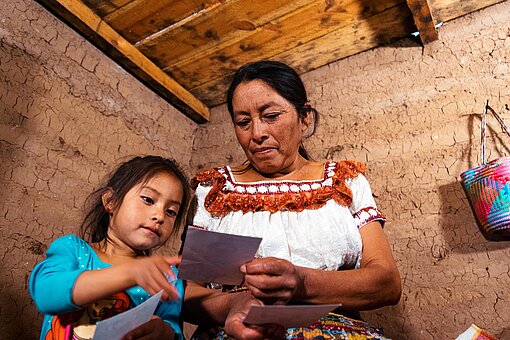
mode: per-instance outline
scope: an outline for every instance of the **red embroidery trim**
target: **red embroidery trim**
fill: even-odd
[[[345,183],[345,179],[357,177],[359,173],[364,173],[366,168],[364,163],[353,161],[342,161],[334,163],[326,163],[325,168],[325,176],[323,180],[309,181],[299,181],[297,185],[318,183],[322,186],[314,190],[301,190],[297,192],[255,193],[240,193],[225,187],[227,179],[219,170],[227,174],[226,168],[208,169],[200,172],[192,179],[191,184],[194,189],[200,184],[212,187],[205,199],[205,208],[214,216],[221,217],[233,211],[251,212],[266,211],[273,213],[284,210],[299,212],[305,209],[317,209],[325,205],[328,200],[333,199],[339,204],[349,206],[352,202],[352,192]],[[333,175],[329,177],[327,168],[329,164],[335,164]],[[235,183],[235,186],[252,187],[258,186],[251,183]],[[275,186],[287,183],[291,185],[297,183],[291,181],[287,182],[274,182]],[[268,187],[272,185],[271,181],[259,183]],[[332,185],[324,185],[324,182],[331,178]]]
[[[382,226],[386,220],[385,218],[377,208],[370,206],[371,207],[366,207],[356,212],[353,216],[355,220],[358,229],[364,226],[369,223],[377,220],[381,222]]]

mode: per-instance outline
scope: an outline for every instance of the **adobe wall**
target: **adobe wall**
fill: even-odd
[[[440,30],[440,40],[422,48],[410,38],[341,60],[303,76],[312,102],[322,114],[320,129],[305,145],[316,159],[353,159],[368,162],[368,177],[380,208],[388,219],[385,228],[401,272],[404,290],[401,302],[396,306],[365,313],[366,319],[384,328],[388,336],[398,339],[453,339],[474,323],[502,339],[510,339],[510,242],[488,242],[479,232],[459,181],[459,173],[478,163],[480,115],[487,99],[506,118],[510,118],[510,112],[502,110],[510,101],[510,3],[508,1],[445,24]],[[211,123],[197,130],[191,167],[202,168],[227,163],[238,163],[244,160],[242,152],[235,142],[229,117],[225,105],[213,110]],[[509,153],[510,140],[501,131],[494,119],[490,117],[490,159]]]
[[[385,229],[392,245],[403,278],[404,296],[397,306],[366,313],[365,317],[385,329],[388,336],[398,339],[452,339],[473,322],[503,339],[510,338],[510,283],[510,242],[487,242],[479,232],[458,180],[458,174],[478,162],[479,118],[486,100],[500,112],[510,101],[510,2],[505,2],[446,24],[440,30],[440,41],[423,48],[409,39],[357,55],[303,75],[312,102],[322,113],[321,127],[306,145],[316,159],[356,159],[368,162],[368,176],[380,207],[388,219]],[[192,173],[200,168],[243,161],[243,156],[234,139],[225,106],[213,110],[211,123],[195,129],[195,125],[32,0],[0,1],[0,161],[1,181],[0,253],[0,331],[3,338],[36,338],[41,322],[27,292],[28,274],[53,238],[73,231],[80,219],[83,200],[116,161],[140,153],[152,153],[174,157]],[[507,142],[494,120],[490,119],[491,158],[508,153]]]
[[[166,102],[128,74],[115,63],[34,1],[28,0],[0,1],[0,198],[0,335],[2,339],[34,339],[38,337],[41,321],[29,296],[27,286],[28,274],[36,262],[41,260],[48,244],[56,237],[75,231],[81,220],[82,205],[85,198],[119,159],[125,159],[138,154],[155,154],[173,157],[189,170],[191,140],[196,125]]]

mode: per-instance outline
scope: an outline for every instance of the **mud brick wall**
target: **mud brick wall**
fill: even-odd
[[[55,238],[74,231],[81,220],[83,201],[117,162],[138,154],[155,154],[173,157],[189,171],[191,140],[196,125],[118,66],[110,59],[32,0],[0,1],[0,198],[0,339],[34,339],[38,337],[41,320],[27,290],[28,274],[36,262],[41,260],[48,245]]]
[[[387,335],[395,339],[453,339],[473,323],[503,339],[510,339],[510,242],[489,242],[479,232],[459,181],[459,174],[478,163],[480,115],[487,100],[509,120],[510,113],[503,108],[510,103],[510,2],[505,2],[445,24],[440,30],[440,40],[422,48],[414,40],[408,39],[353,56],[303,75],[311,101],[322,114],[319,131],[305,145],[316,159],[354,159],[367,162],[369,179],[379,206],[388,219],[385,229],[391,243],[403,280],[403,295],[399,305],[364,313],[366,319],[384,328]],[[236,144],[226,106],[221,106],[212,111],[212,122],[197,131],[192,162],[194,169],[244,161],[242,151]],[[510,139],[504,135],[493,118],[489,118],[490,159],[509,154]]]
[[[445,24],[440,30],[440,40],[423,48],[413,40],[408,39],[351,57],[304,75],[311,101],[321,112],[321,125],[315,136],[305,143],[315,159],[356,159],[368,163],[368,176],[380,207],[388,219],[385,227],[403,278],[404,294],[399,305],[363,313],[366,319],[384,328],[388,336],[398,339],[453,339],[473,322],[502,339],[510,339],[510,242],[489,242],[480,234],[458,180],[461,172],[478,163],[480,115],[487,99],[508,120],[510,113],[504,109],[510,102],[510,5],[508,1]],[[226,163],[234,164],[245,160],[235,140],[226,106],[214,108],[211,123],[198,127],[129,75],[78,35],[32,0],[15,0],[0,2],[0,231],[0,338],[36,339],[42,321],[28,295],[26,278],[53,238],[75,231],[80,219],[83,200],[118,160],[137,154],[151,153],[174,157],[191,173],[199,169]],[[508,154],[510,144],[493,119],[489,119],[490,158]]]

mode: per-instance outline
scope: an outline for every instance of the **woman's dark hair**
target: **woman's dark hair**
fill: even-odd
[[[103,186],[95,191],[86,199],[89,206],[84,219],[81,225],[81,237],[88,241],[93,243],[100,242],[106,239],[109,225],[109,214],[105,209],[102,199],[103,194],[107,192],[111,192],[110,202],[114,211],[119,207],[128,191],[140,183],[145,183],[158,173],[167,173],[178,178],[182,186],[183,196],[182,200],[171,235],[175,235],[185,220],[188,203],[190,199],[190,191],[188,181],[185,175],[175,161],[158,156],[150,156],[136,157],[119,165]],[[151,252],[144,252],[148,254]]]
[[[281,62],[264,60],[246,64],[237,70],[233,78],[227,93],[227,105],[231,116],[233,119],[233,104],[232,106],[233,95],[236,89],[241,83],[255,80],[259,80],[263,81],[294,106],[300,119],[302,119],[313,113],[313,128],[307,137],[313,135],[319,123],[319,116],[317,110],[311,106],[308,100],[305,87],[297,72],[289,66]],[[302,144],[299,147],[299,153],[306,159],[310,161],[311,157]]]

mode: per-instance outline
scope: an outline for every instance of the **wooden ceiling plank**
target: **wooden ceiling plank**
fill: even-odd
[[[278,60],[289,64],[301,73],[307,72],[327,64],[363,51],[371,49],[393,40],[408,36],[414,30],[413,19],[406,4],[402,4],[360,21],[358,24],[345,26],[318,38],[278,54],[272,56],[271,60]],[[232,73],[228,76],[215,79],[190,90],[195,95],[210,107],[225,103],[225,94],[230,82]],[[352,37],[352,39],[345,39],[345,37]]]
[[[412,32],[413,28],[411,14],[405,4],[402,4],[362,20],[356,26],[347,26],[335,31],[323,37],[319,40],[310,42],[285,51],[273,57],[277,59],[292,65],[301,73],[307,72],[327,64],[347,57],[388,43],[407,36]],[[343,39],[347,36],[352,36],[351,40]]]
[[[194,18],[185,24],[154,39],[146,40],[136,47],[152,60],[159,60],[158,64],[163,67],[173,64],[190,56],[230,40],[239,40],[250,34],[259,27],[288,13],[315,2],[317,0],[282,0],[278,1],[270,0],[249,1],[245,0],[231,0],[212,10],[200,16]]]
[[[89,8],[80,1],[72,0],[40,0],[40,2],[48,7],[61,17],[118,62],[147,84],[175,107],[197,123],[202,123],[208,121],[209,115],[209,111],[207,107],[189,92],[173,79],[165,73],[114,30],[96,14]]]
[[[226,1],[227,0],[189,0],[185,1],[179,0],[135,0],[104,17],[103,20],[110,24],[119,33],[136,46],[137,42],[142,41],[148,37],[169,27],[174,27],[187,19],[196,17],[198,13],[208,11]]]
[[[439,22],[445,22],[486,7],[505,1],[506,0],[429,0],[434,18]]]
[[[107,1],[101,0],[81,0],[86,5],[101,17],[102,17],[124,6],[134,0],[111,0]]]
[[[371,2],[370,7],[358,1],[345,0],[336,2],[329,11],[324,10],[323,4],[313,4],[301,11],[295,11],[254,31],[250,35],[241,41],[227,42],[226,46],[220,45],[216,48],[211,48],[186,60],[179,62],[164,70],[187,88],[191,89],[232,72],[244,63],[259,59],[267,59],[284,51],[306,43],[319,37],[342,27],[355,26],[359,21],[389,9],[403,5],[406,6],[405,1],[385,1]]]
[[[194,20],[199,17],[203,16],[219,7],[222,3],[218,2],[210,6],[192,14],[192,15],[188,16],[177,22],[160,30],[134,43],[134,46],[137,47],[145,43],[146,42],[154,40],[161,36],[162,36],[174,30],[176,30]]]
[[[406,0],[409,8],[412,12],[415,24],[419,32],[420,39],[424,45],[439,39],[438,38],[438,33],[435,27],[435,23],[432,15],[429,3],[427,0]]]

